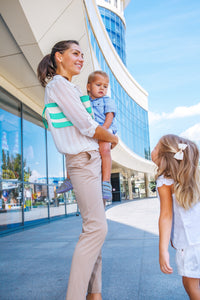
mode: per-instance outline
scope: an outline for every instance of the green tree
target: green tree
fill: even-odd
[[[21,155],[19,154],[18,153],[14,159],[13,164],[14,171],[16,178],[20,179],[19,180],[23,179],[21,177]]]
[[[6,158],[6,154],[3,148],[2,150],[2,170],[3,170],[7,169]]]
[[[13,156],[10,157],[10,156],[9,152],[6,153],[3,149],[2,151],[2,178],[5,179],[15,179],[22,180],[22,175],[21,177],[22,171],[21,173],[22,167],[22,163],[21,154],[17,153],[15,157]],[[24,160],[24,165],[23,163],[24,171],[24,179],[25,181],[29,181],[29,179],[32,173],[30,168],[29,166],[27,171],[25,170],[26,166],[26,160]]]
[[[10,158],[9,151],[7,153],[6,163],[7,165],[7,169],[9,170],[13,170],[12,162],[12,158]]]
[[[152,192],[155,192],[156,190],[156,182],[157,181],[153,180],[149,182],[149,187]]]

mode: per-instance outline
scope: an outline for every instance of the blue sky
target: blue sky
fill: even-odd
[[[172,133],[184,136],[191,139],[200,145],[200,0],[170,0],[166,1],[160,0],[131,0],[125,11],[126,27],[127,67],[131,74],[148,93],[150,134],[151,149],[153,148],[161,136],[165,134]]]

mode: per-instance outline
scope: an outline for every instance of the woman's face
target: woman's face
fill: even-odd
[[[71,82],[72,76],[77,75],[79,74],[83,66],[84,59],[83,57],[83,53],[79,45],[73,44],[71,44],[70,48],[66,50],[65,50],[63,54],[57,52],[57,64],[58,68],[57,73],[61,75],[66,76]]]

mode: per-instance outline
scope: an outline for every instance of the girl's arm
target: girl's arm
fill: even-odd
[[[168,249],[171,233],[172,224],[173,210],[172,189],[172,185],[170,186],[164,185],[160,187],[159,186],[158,191],[160,199],[160,207],[159,228],[159,258],[160,268],[162,272],[167,274],[171,274],[173,271],[172,267],[170,266]]]
[[[111,125],[114,117],[114,113],[113,112],[110,112],[106,113],[105,121],[103,125],[101,126],[107,129],[109,129],[109,128]]]

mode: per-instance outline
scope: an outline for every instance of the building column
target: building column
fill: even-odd
[[[125,197],[124,196],[125,200],[127,200],[126,187],[126,181],[123,177],[123,190]]]
[[[121,0],[117,0],[117,8],[120,13],[121,11]]]
[[[149,174],[148,173],[144,173],[145,186],[146,196],[147,198],[150,197],[150,193],[149,182]]]
[[[131,179],[131,175],[130,172],[127,173],[128,177],[128,186],[129,196],[129,200],[133,200],[132,185]]]

